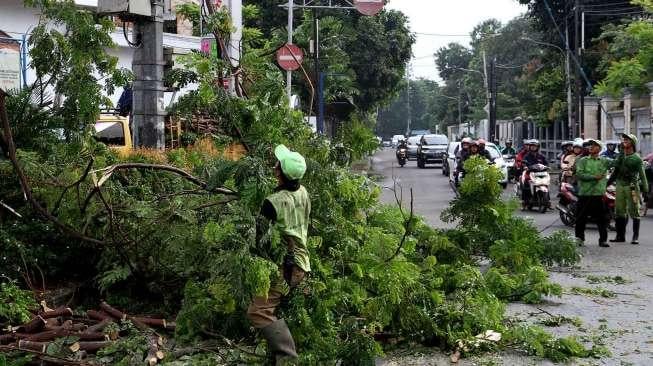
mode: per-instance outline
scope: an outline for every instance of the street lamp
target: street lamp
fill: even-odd
[[[526,41],[544,46],[553,47],[560,51],[565,57],[566,86],[567,92],[568,116],[568,124],[569,138],[573,138],[574,133],[574,129],[572,121],[572,93],[571,88],[570,69],[570,65],[569,52],[564,50],[560,47],[554,44],[540,41],[536,40],[526,37],[520,37],[520,39]]]

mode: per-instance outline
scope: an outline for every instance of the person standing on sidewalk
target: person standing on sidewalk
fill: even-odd
[[[623,134],[620,153],[614,163],[615,170],[610,180],[616,180],[616,238],[610,242],[621,243],[626,242],[625,235],[629,216],[633,221],[633,229],[632,244],[639,244],[640,216],[640,208],[641,192],[647,193],[648,189],[648,184],[644,168],[644,163],[640,156],[636,152],[638,141],[637,136],[630,134]]]
[[[599,141],[591,139],[588,142],[590,155],[579,159],[576,163],[576,177],[578,181],[579,189],[578,214],[575,229],[575,236],[581,244],[585,242],[585,229],[589,217],[594,217],[598,227],[599,233],[599,246],[604,247],[609,247],[608,241],[608,223],[607,218],[608,212],[603,199],[607,185],[607,175],[612,163],[610,159],[599,156],[601,149],[601,145]]]
[[[274,154],[277,159],[274,170],[278,181],[278,186],[273,193],[266,198],[261,209],[261,213],[271,224],[270,231],[275,231],[280,235],[282,242],[286,247],[286,254],[280,267],[278,279],[274,280],[267,295],[254,297],[247,311],[247,316],[255,328],[260,329],[263,337],[268,341],[269,356],[273,359],[273,364],[279,365],[298,358],[293,337],[285,321],[276,317],[275,310],[281,305],[282,299],[301,283],[310,269],[309,253],[307,248],[308,230],[311,207],[310,197],[307,191],[300,183],[306,171],[306,162],[302,155],[292,151],[282,144],[274,149]]]

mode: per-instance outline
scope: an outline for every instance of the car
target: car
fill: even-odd
[[[383,147],[391,147],[392,145],[392,141],[390,140],[383,140],[382,143]]]
[[[508,186],[509,179],[508,174],[508,164],[504,161],[503,156],[500,149],[493,143],[486,143],[486,148],[489,152],[492,160],[497,168],[501,171],[502,177],[499,183],[504,189]]]
[[[407,139],[407,159],[410,160],[417,160],[417,153],[418,147],[421,137],[422,136],[412,136]]]
[[[417,130],[411,130],[409,134],[409,138],[411,136],[418,136],[427,135],[431,134],[431,131],[427,129],[421,129]]]
[[[460,148],[460,142],[450,142],[448,145],[445,160],[442,165],[442,174],[445,176],[449,176],[451,181],[453,179],[453,173],[456,168],[457,159],[457,154]]]
[[[391,140],[392,144],[392,147],[395,148],[398,146],[398,142],[402,140],[405,140],[405,136],[403,135],[394,135]]]
[[[449,140],[445,135],[428,134],[421,137],[417,153],[417,164],[419,168],[425,168],[426,164],[431,163],[438,163],[443,164],[446,157],[446,151]]]

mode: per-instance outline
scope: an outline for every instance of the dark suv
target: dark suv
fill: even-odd
[[[446,158],[446,152],[449,140],[445,135],[430,134],[422,136],[419,144],[417,154],[417,164],[419,168],[425,168],[426,164],[430,163],[443,164]]]

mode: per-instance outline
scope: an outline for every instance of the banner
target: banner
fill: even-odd
[[[19,89],[21,85],[20,78],[21,71],[20,64],[20,53],[16,50],[8,48],[0,48],[0,87],[4,90]]]

